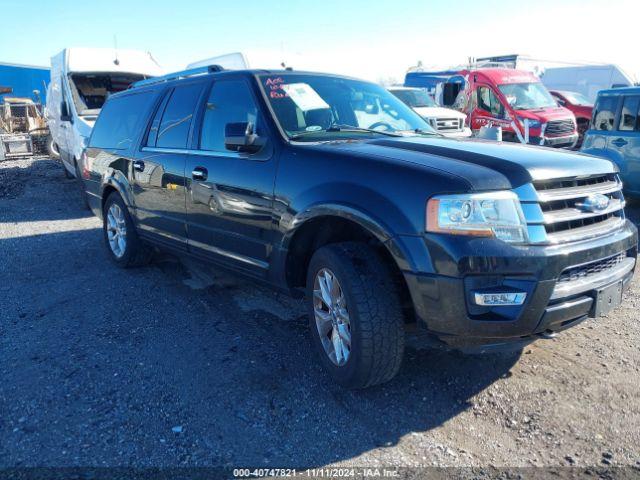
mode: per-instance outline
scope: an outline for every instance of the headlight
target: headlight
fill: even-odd
[[[538,128],[541,126],[541,122],[539,120],[527,119],[521,117],[517,117],[524,129],[525,124],[526,119],[530,129],[533,128]]]
[[[477,194],[445,195],[432,197],[428,202],[426,216],[426,230],[430,232],[460,235],[481,236],[492,236],[506,242],[517,243],[522,243],[528,240],[526,225],[519,201],[515,193],[508,191],[499,191]]]

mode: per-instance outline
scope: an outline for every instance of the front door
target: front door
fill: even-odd
[[[259,152],[251,154],[234,152],[225,147],[225,126],[230,123],[250,123],[259,137],[268,138],[250,83],[245,78],[231,78],[214,81],[202,110],[200,130],[194,139],[194,151],[187,156],[186,168],[187,176],[187,223],[189,246],[194,253],[206,256],[220,262],[227,263],[260,277],[266,276],[270,252],[274,185],[276,166],[272,142],[267,142]]]
[[[153,237],[157,241],[167,243],[186,249],[185,170],[187,146],[195,110],[205,84],[201,81],[182,84],[166,91],[156,110],[141,150],[136,154],[132,167],[132,184],[138,224],[141,234]]]

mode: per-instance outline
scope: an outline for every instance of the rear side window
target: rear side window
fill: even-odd
[[[615,117],[618,101],[618,97],[613,97],[607,96],[605,97],[599,97],[596,103],[593,113],[593,128],[596,130],[601,130],[608,131],[613,130]]]
[[[621,113],[619,125],[619,130],[624,131],[628,131],[639,130],[640,125],[638,121],[638,113],[640,102],[640,96],[629,96],[625,97]]]
[[[146,115],[154,95],[153,91],[114,97],[108,100],[103,107],[93,130],[90,142],[91,147],[108,149],[125,150],[129,148],[134,140],[137,133],[141,118]]]
[[[149,135],[149,140],[155,140],[155,145],[147,144],[150,146],[155,146],[161,148],[172,148],[183,149],[187,147],[190,126],[203,85],[203,83],[180,86],[176,87],[171,93],[163,113],[161,120],[157,129],[157,134]]]

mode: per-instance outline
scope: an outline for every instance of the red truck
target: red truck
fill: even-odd
[[[585,132],[588,130],[594,105],[584,96],[581,93],[568,91],[557,91],[551,90],[550,93],[560,105],[568,109],[573,112],[576,118],[579,138],[576,148],[580,148]]]
[[[555,147],[574,147],[578,139],[575,116],[571,111],[559,105],[536,75],[530,72],[506,68],[480,68],[449,72],[439,72],[432,74],[425,72],[408,72],[404,85],[419,86],[424,82],[426,88],[438,80],[442,83],[433,90],[437,93],[442,90],[442,103],[446,106],[451,106],[467,114],[467,122],[473,132],[477,132],[483,126],[501,126],[503,131],[503,140]]]

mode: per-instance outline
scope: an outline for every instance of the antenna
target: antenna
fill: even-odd
[[[115,33],[113,37],[114,42],[114,46],[115,58],[113,63],[116,65],[119,65],[120,63],[118,57],[117,37],[117,36]]]

